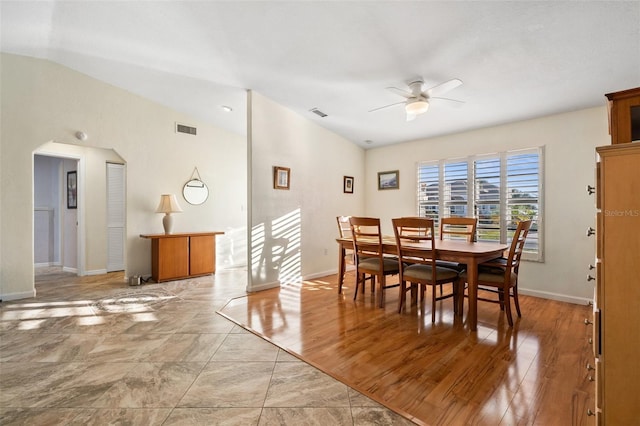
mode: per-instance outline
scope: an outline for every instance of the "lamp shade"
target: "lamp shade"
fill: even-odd
[[[427,101],[421,100],[416,100],[414,101],[406,104],[405,109],[407,114],[411,114],[416,115],[421,114],[427,111],[429,107],[429,103]]]
[[[174,194],[162,194],[160,202],[156,211],[158,213],[169,213],[182,212],[182,209],[180,207]]]

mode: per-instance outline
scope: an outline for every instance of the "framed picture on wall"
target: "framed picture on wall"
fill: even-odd
[[[290,168],[283,167],[277,166],[273,166],[273,181],[274,189],[278,189],[289,190],[290,186]]]
[[[67,173],[67,209],[77,209],[77,171],[71,171]]]
[[[346,193],[353,193],[354,177],[348,176],[344,176],[343,181],[343,192]]]
[[[393,171],[378,172],[378,190],[395,189],[399,189],[399,170]]]

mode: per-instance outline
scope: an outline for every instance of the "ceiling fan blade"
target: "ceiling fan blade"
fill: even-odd
[[[431,101],[435,101],[439,104],[442,103],[446,103],[451,106],[457,108],[458,108],[465,104],[465,102],[463,101],[449,98],[435,97],[430,97],[429,99],[430,103]]]
[[[457,100],[457,99],[438,97],[431,97],[430,96],[429,101],[434,100],[451,101],[451,102],[460,103],[465,103],[465,101]]]
[[[424,95],[430,98],[437,95],[445,93],[458,87],[464,83],[459,79],[452,79],[447,81],[446,81],[430,88],[424,91]]]
[[[407,91],[396,87],[387,87],[386,89],[400,96],[404,97],[408,99],[414,97],[413,93]]]
[[[369,112],[374,112],[383,109],[399,105],[404,104],[406,103],[404,101],[400,101],[402,102],[399,102],[387,105],[369,110]]]

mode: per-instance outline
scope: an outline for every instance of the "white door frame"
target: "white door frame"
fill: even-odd
[[[35,149],[32,154],[32,168],[33,170],[34,156],[38,155],[59,158],[76,160],[78,165],[77,170],[77,201],[78,199],[77,212],[78,223],[77,230],[77,276],[83,276],[86,274],[85,261],[85,233],[84,229],[85,217],[85,210],[84,206],[85,196],[85,160],[83,155],[70,154],[57,152],[44,149]],[[32,211],[33,213],[35,203],[34,196],[34,188],[35,182],[32,170],[32,198],[31,196]],[[32,237],[31,245],[32,257],[35,251],[33,238]],[[34,217],[32,212],[32,231],[34,228]]]

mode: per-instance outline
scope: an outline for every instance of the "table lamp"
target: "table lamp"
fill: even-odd
[[[165,234],[171,234],[172,229],[173,225],[173,218],[170,213],[183,212],[177,202],[176,196],[173,194],[163,194],[160,201],[159,205],[156,211],[158,213],[165,213],[165,216],[163,218],[163,223]]]

